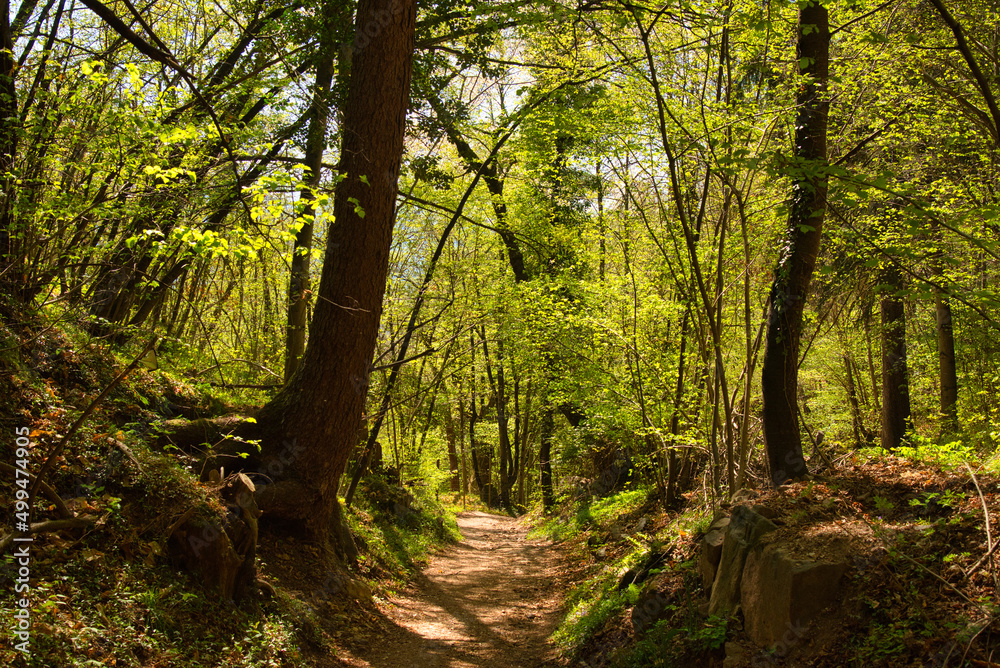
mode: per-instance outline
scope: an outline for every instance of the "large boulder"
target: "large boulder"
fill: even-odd
[[[837,560],[827,561],[794,558],[782,543],[773,543],[750,550],[743,568],[740,599],[744,620],[744,627],[751,638],[760,645],[768,647],[797,638],[808,623],[823,609],[837,600],[843,575],[847,569],[847,563]],[[825,550],[824,554],[836,554],[840,550]]]
[[[712,587],[708,611],[710,615],[727,616],[740,604],[740,588],[746,557],[753,547],[757,545],[762,536],[777,529],[775,524],[744,505],[734,507],[723,544],[718,567]]]
[[[706,592],[710,592],[713,585],[721,558],[725,536],[731,521],[729,517],[722,517],[713,522],[702,539],[698,565],[699,574],[701,575],[703,587]]]

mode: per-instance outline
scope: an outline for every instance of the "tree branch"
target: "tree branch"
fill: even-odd
[[[993,124],[991,131],[994,141],[1000,148],[1000,108],[985,77],[973,55],[960,24],[950,13],[941,0],[928,0],[936,9],[944,21],[952,31],[955,37],[958,49],[965,59],[968,65],[993,118]]]

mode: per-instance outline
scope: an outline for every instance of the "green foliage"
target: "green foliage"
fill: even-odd
[[[939,443],[918,434],[910,434],[909,439],[910,445],[904,445],[890,452],[880,448],[865,448],[858,451],[859,456],[867,458],[878,458],[890,455],[913,461],[936,465],[948,470],[964,467],[965,463],[976,463],[981,458],[974,448],[962,441],[951,441]]]
[[[594,633],[601,628],[614,616],[630,604],[628,591],[618,592],[612,581],[611,586],[600,587],[585,594],[579,594],[572,596],[566,617],[552,637],[557,646],[568,655],[573,656]]]
[[[703,656],[707,652],[718,650],[724,646],[728,632],[728,619],[716,616],[711,616],[703,620],[688,619],[687,626],[677,627],[674,619],[662,620],[653,626],[631,647],[617,654],[613,659],[611,665],[615,668],[642,668],[646,667],[679,668],[699,660],[691,658]]]
[[[424,487],[408,491],[386,484],[382,479],[373,476],[365,480],[355,504],[345,514],[348,525],[373,562],[384,572],[401,582],[425,564],[432,550],[462,539],[453,514],[443,506],[432,491]]]
[[[877,510],[883,513],[891,512],[895,507],[894,503],[890,500],[884,497],[877,495],[873,497],[873,501]]]

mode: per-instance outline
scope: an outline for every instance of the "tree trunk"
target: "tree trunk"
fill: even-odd
[[[936,298],[936,322],[939,362],[940,406],[942,417],[942,432],[947,433],[953,432],[958,428],[957,417],[958,387],[953,327],[952,312],[949,300],[941,291],[937,291]]]
[[[682,320],[680,336],[680,344],[678,356],[678,366],[673,401],[673,407],[670,424],[671,444],[668,450],[668,478],[665,495],[665,501],[668,506],[677,501],[680,494],[678,487],[678,463],[675,445],[680,432],[680,421],[684,390],[686,351],[689,326],[689,312],[685,311]]]
[[[829,69],[829,24],[827,9],[815,2],[800,10],[797,54],[802,74],[809,79],[801,84],[797,99],[799,110],[796,122],[795,166],[797,175],[793,187],[788,234],[772,286],[765,352],[761,371],[763,396],[763,428],[772,484],[777,486],[808,473],[803,455],[796,407],[799,346],[804,306],[819,248],[826,205],[827,179],[825,174],[828,102],[826,92]]]
[[[908,386],[907,351],[905,333],[905,313],[903,300],[893,292],[885,295],[881,303],[882,335],[882,410],[881,445],[884,449],[891,450],[899,446],[905,433],[910,417],[910,404]],[[901,281],[898,269],[891,268],[883,281],[898,291]]]
[[[456,432],[454,422],[452,415],[452,407],[450,401],[445,405],[445,428],[447,444],[450,479],[450,492],[459,492],[461,488],[461,484],[456,438]]]
[[[311,285],[310,280],[310,266],[314,220],[317,212],[316,201],[317,190],[321,182],[323,157],[326,146],[326,138],[329,113],[328,101],[332,85],[333,71],[332,49],[328,44],[322,51],[317,62],[311,112],[304,156],[304,165],[309,171],[305,177],[299,200],[301,207],[301,227],[296,233],[290,266],[284,378],[287,383],[297,370],[305,349],[308,308]]]
[[[543,413],[539,430],[540,434],[539,464],[540,472],[540,481],[544,509],[549,510],[555,506],[555,500],[553,489],[552,472],[550,459],[551,455],[551,448],[554,430],[554,409],[547,405]]]
[[[487,372],[494,386],[493,391],[497,399],[497,414],[499,461],[499,502],[503,508],[510,509],[510,491],[514,481],[511,475],[512,454],[507,411],[507,391],[504,368],[503,332],[498,332],[496,376],[495,381],[490,369],[489,355],[484,329],[483,336],[484,355]]]
[[[344,114],[341,166],[345,178],[336,187],[334,203],[335,222],[328,232],[325,258],[309,340],[298,371],[284,388],[257,416],[263,440],[261,462],[275,473],[258,495],[266,519],[275,516],[301,526],[312,538],[331,541],[339,550],[350,549],[350,536],[341,530],[337,487],[360,430],[371,361],[375,346],[385,289],[408,102],[414,41],[415,7],[413,0],[361,0],[358,6],[352,68]]]
[[[845,373],[845,382],[850,408],[853,432],[857,449],[866,446],[865,430],[861,413],[858,395],[857,384],[854,377],[854,363],[850,354],[845,352],[842,357]]]
[[[13,56],[13,42],[10,23],[9,0],[4,2],[3,11],[0,17],[0,272],[7,269],[14,256],[10,235],[13,224],[14,194],[14,181],[13,172],[17,151],[17,123],[18,115],[15,82],[15,72],[16,62]],[[10,283],[11,277],[7,276],[5,281]]]

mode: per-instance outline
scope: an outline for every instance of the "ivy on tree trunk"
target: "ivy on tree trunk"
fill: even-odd
[[[763,430],[772,484],[777,486],[808,473],[803,455],[796,406],[797,396],[799,347],[804,306],[819,249],[827,196],[827,120],[829,105],[826,93],[829,70],[829,22],[827,9],[818,3],[812,3],[800,9],[797,53],[801,76],[797,98],[798,110],[795,132],[795,154],[790,166],[794,178],[787,235],[771,289],[765,352],[761,371],[763,398]]]

